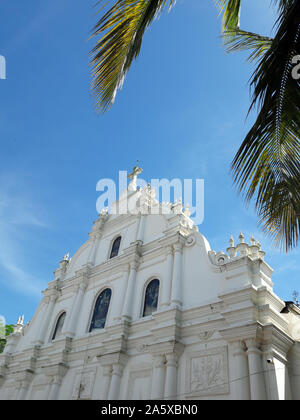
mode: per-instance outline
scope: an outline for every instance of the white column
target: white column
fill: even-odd
[[[249,373],[247,357],[247,354],[244,349],[241,340],[232,343],[233,351],[233,363],[234,365],[232,382],[233,380],[234,396],[234,400],[250,400],[250,390]]]
[[[87,263],[93,265],[94,265],[95,257],[97,246],[97,235],[95,234],[93,234],[91,242],[91,244],[89,252],[88,259]]]
[[[151,395],[151,399],[154,400],[163,399],[164,397],[165,373],[165,360],[164,356],[160,355],[156,355],[154,356],[153,357],[153,369],[152,376]]]
[[[76,304],[78,296],[79,285],[75,285],[74,290],[74,295],[73,295],[70,307],[66,314],[66,318],[63,327],[62,332],[64,335],[68,335],[69,326],[71,322],[72,318],[72,315],[76,306]]]
[[[299,342],[295,342],[290,353],[291,371],[291,385],[292,395],[294,400],[300,400],[300,344]]]
[[[133,300],[135,288],[135,283],[138,264],[136,261],[130,263],[130,272],[128,280],[128,286],[126,292],[124,307],[122,316],[127,319],[131,321],[132,314]]]
[[[21,388],[21,382],[19,381],[15,381],[15,386],[14,395],[12,399],[13,400],[17,400],[18,398],[19,393]]]
[[[113,367],[111,381],[108,396],[108,400],[118,400],[119,398],[119,394],[121,381],[121,377],[123,372],[123,365],[119,363],[115,363],[117,364],[113,364]]]
[[[111,382],[112,374],[112,365],[106,365],[104,366],[103,367],[103,372],[102,391],[101,400],[107,400]]]
[[[172,290],[171,303],[174,304],[181,305],[182,303],[182,254],[183,244],[179,242],[175,244],[174,245],[174,262],[173,269],[172,286]]]
[[[249,370],[250,381],[251,399],[254,400],[266,400],[266,392],[264,374],[263,370],[261,353],[255,340],[256,339],[246,340],[248,358]]]
[[[21,381],[21,386],[20,386],[17,398],[17,400],[25,400],[26,398],[27,393],[29,388],[29,382],[27,381]]]
[[[166,354],[166,374],[165,385],[164,398],[167,399],[177,399],[177,374],[178,358],[176,353],[169,353],[171,354]]]
[[[71,318],[69,321],[65,334],[72,337],[75,336],[77,324],[81,309],[83,299],[87,285],[87,284],[86,280],[83,280],[79,285],[75,301],[75,303],[74,307],[72,311]]]
[[[172,248],[173,247],[169,246],[166,248],[167,258],[166,264],[167,272],[166,277],[163,283],[162,284],[162,302],[161,306],[166,306],[170,304],[171,292],[172,285],[173,267],[173,253]]]
[[[117,291],[115,298],[115,307],[114,305],[115,311],[115,315],[113,319],[116,320],[122,319],[121,318],[123,311],[123,309],[125,298],[127,287],[129,272],[129,264],[127,264],[124,268],[123,275],[121,281],[120,287]]]
[[[137,231],[137,236],[136,240],[139,241],[143,242],[144,233],[145,219],[146,216],[142,214],[141,214],[139,222],[138,233]]]
[[[62,381],[62,377],[58,375],[55,375],[52,380],[50,391],[48,396],[48,400],[57,400],[59,391]]]
[[[44,343],[49,327],[50,318],[53,312],[54,307],[57,297],[57,293],[55,292],[46,298],[48,302],[43,319],[41,327],[39,331],[39,336],[37,337],[36,344],[40,344],[40,345]]]

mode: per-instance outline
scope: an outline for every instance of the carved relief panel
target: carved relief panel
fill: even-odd
[[[129,379],[127,395],[127,399],[132,400],[146,400],[150,398],[151,386],[151,371],[152,373],[151,367],[144,367],[131,371],[129,375]]]
[[[94,386],[96,372],[96,368],[90,368],[90,369],[83,371],[85,372],[79,371],[76,373],[74,381],[74,385],[72,395],[72,399],[77,399],[75,400],[84,399],[92,399],[92,395]]]
[[[219,395],[229,393],[228,366],[228,362],[227,347],[222,347],[209,350],[200,351],[188,354],[186,369],[186,393],[188,397],[197,396]]]

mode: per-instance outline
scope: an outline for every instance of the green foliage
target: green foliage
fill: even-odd
[[[5,325],[5,335],[6,337],[12,333],[13,333],[14,327],[13,325]],[[6,344],[6,339],[4,338],[0,338],[0,353],[2,353]]]
[[[255,198],[257,211],[263,230],[273,238],[276,245],[280,246],[287,251],[296,246],[300,236],[300,134],[300,81],[292,78],[292,58],[300,53],[300,3],[296,0],[278,1],[279,15],[277,23],[277,32],[274,39],[269,38],[236,29],[232,29],[224,34],[225,44],[229,51],[243,50],[248,49],[252,50],[249,59],[257,62],[257,66],[251,78],[251,87],[253,94],[250,109],[258,107],[258,118],[244,140],[233,161],[232,166],[235,181],[238,185],[239,191],[245,193],[246,203]]]

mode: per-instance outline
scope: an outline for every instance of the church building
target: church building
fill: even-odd
[[[247,242],[242,233],[236,242],[231,236],[226,252],[215,252],[193,222],[188,208],[184,208],[181,201],[159,203],[150,185],[143,188],[136,188],[137,172],[134,172],[128,187],[114,205],[116,210],[125,201],[130,203],[131,212],[120,213],[103,209],[94,223],[88,239],[71,258],[66,254],[54,274],[54,278],[43,292],[43,297],[31,321],[24,325],[20,317],[0,357],[0,400],[199,400],[203,399],[244,400],[286,400],[300,399],[300,309],[293,303],[284,301],[273,292],[272,269],[265,260],[265,253],[252,236]]]

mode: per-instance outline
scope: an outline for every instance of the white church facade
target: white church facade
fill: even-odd
[[[40,400],[50,399],[138,400],[265,399],[300,399],[300,309],[291,302],[284,302],[273,292],[272,271],[259,244],[252,237],[248,245],[241,233],[237,245],[231,237],[226,253],[212,251],[208,242],[193,223],[188,210],[184,210],[181,202],[169,203],[158,203],[150,187],[136,189],[136,176],[116,205],[126,198],[135,204],[136,213],[110,214],[104,210],[95,221],[87,242],[83,244],[71,259],[65,256],[47,288],[32,320],[25,326],[20,319],[0,356],[0,399]],[[165,205],[169,211],[152,214],[150,207],[162,210]]]

